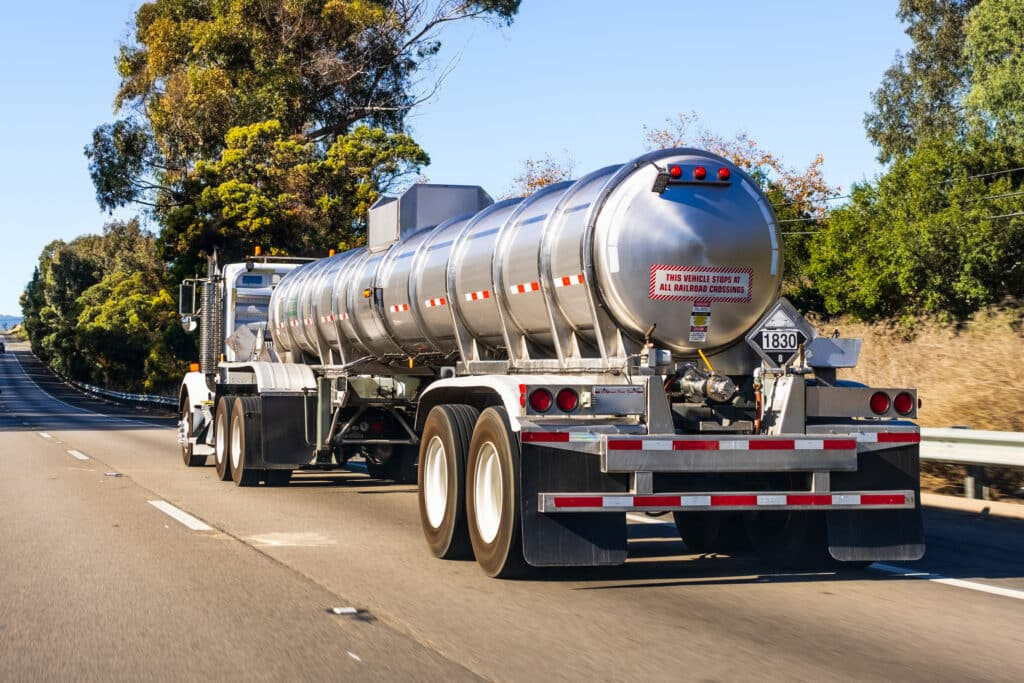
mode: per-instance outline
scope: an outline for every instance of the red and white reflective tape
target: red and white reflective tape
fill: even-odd
[[[583,284],[584,282],[584,277],[582,273],[574,275],[561,277],[554,280],[554,286],[557,288]]]
[[[405,312],[409,310],[409,304],[405,303],[406,304],[402,304],[394,305],[390,307],[390,311],[393,313]]]
[[[300,325],[300,321],[296,319],[294,319],[289,321],[290,326],[295,327],[299,326]]]
[[[445,297],[441,297],[439,298],[426,299],[424,303],[427,308],[442,306],[444,306],[448,303]]]
[[[478,291],[470,292],[465,294],[465,301],[472,301],[485,300],[490,298],[491,294],[489,290],[482,290]]]
[[[282,321],[278,321],[277,323],[277,327],[278,329],[282,329],[286,327],[286,323]]]
[[[860,433],[856,434],[857,441],[863,443],[910,443],[915,444],[921,442],[921,437],[919,431],[910,431],[908,432],[880,432]]]
[[[311,318],[305,318],[304,321],[305,325],[308,326],[312,325],[315,321]]]
[[[857,441],[852,438],[810,439],[772,439],[750,438],[748,439],[705,439],[683,440],[661,439],[609,439],[607,443],[609,451],[734,451],[745,450],[754,451],[833,450],[844,451],[857,450]]]
[[[349,315],[346,313],[339,313],[337,317],[339,321],[340,320],[343,321],[348,319]]]
[[[737,510],[835,508],[852,509],[865,508],[888,509],[914,507],[914,494],[910,491],[818,493],[796,492],[760,493],[703,493],[638,495],[624,494],[603,495],[599,494],[568,493],[564,494],[542,493],[540,502],[541,512],[573,512],[621,510],[652,510],[733,509]]]
[[[321,322],[326,323],[330,322],[334,322],[337,318],[332,314],[328,315],[325,315],[321,316]]]
[[[521,283],[510,287],[510,293],[514,295],[518,294],[534,292],[540,290],[540,283],[535,281],[536,282]]]
[[[521,441],[528,443],[555,443],[586,442],[591,443],[600,441],[602,435],[598,433],[586,432],[567,432],[521,431]]]

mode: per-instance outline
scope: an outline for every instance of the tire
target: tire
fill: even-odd
[[[274,487],[280,487],[287,486],[290,482],[293,470],[287,469],[272,469],[265,471],[265,481],[267,486]]]
[[[207,461],[207,456],[203,455],[194,455],[193,450],[193,446],[187,439],[192,434],[193,428],[193,414],[191,408],[190,398],[186,392],[181,409],[181,421],[185,423],[186,433],[186,441],[182,445],[182,453],[184,464],[188,467],[198,467],[205,466]]]
[[[240,396],[235,399],[231,415],[230,445],[228,462],[231,478],[238,487],[257,486],[264,472],[250,467],[261,447],[259,399],[254,397]]]
[[[742,516],[737,514],[704,512],[676,512],[672,513],[678,533],[689,549],[694,552],[731,552],[749,549],[750,545]]]
[[[418,501],[421,524],[426,541],[433,555],[442,559],[465,559],[472,556],[472,548],[467,527],[465,499],[467,455],[473,430],[479,414],[476,409],[466,405],[440,405],[433,408],[428,415],[422,432],[418,471]]]
[[[467,522],[471,543],[477,562],[486,574],[495,578],[512,578],[524,574],[528,565],[524,561],[519,503],[520,486],[518,460],[518,439],[513,438],[505,410],[499,407],[487,408],[479,417],[471,439],[466,468],[466,494]]]
[[[406,445],[393,445],[391,455],[387,461],[379,464],[367,461],[367,472],[372,478],[392,481],[397,484],[415,484],[417,480],[416,462],[418,451],[417,447]]]
[[[745,523],[752,547],[762,563],[771,568],[806,570],[825,570],[838,568],[841,564],[832,558],[828,551],[826,521],[825,512],[807,511],[754,512],[746,516]]]
[[[228,453],[230,449],[231,410],[234,398],[230,396],[223,396],[218,401],[216,408],[214,427],[215,461],[217,476],[222,481],[227,481],[231,479],[230,470],[228,464]]]

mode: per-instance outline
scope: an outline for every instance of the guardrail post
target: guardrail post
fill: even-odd
[[[989,493],[984,466],[978,465],[967,465],[964,488],[964,494],[967,498],[988,500]]]

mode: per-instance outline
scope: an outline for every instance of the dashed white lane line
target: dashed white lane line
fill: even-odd
[[[81,452],[77,450],[67,450],[68,454],[77,459],[82,461],[89,460],[89,456],[88,456]]]
[[[43,438],[47,439],[51,439],[52,435],[46,432],[39,432],[38,435]]]
[[[346,651],[349,656],[353,659],[359,662],[362,662],[362,659],[357,655],[350,651]]]
[[[183,511],[171,504],[161,500],[150,500],[149,503],[156,508],[192,530],[201,531],[211,531],[213,528],[201,520]]]
[[[948,578],[938,574],[928,573],[881,563],[874,563],[868,568],[883,572],[902,576],[908,578],[919,579],[952,586],[1020,600],[1024,600],[1024,591],[1004,588],[965,580]]]

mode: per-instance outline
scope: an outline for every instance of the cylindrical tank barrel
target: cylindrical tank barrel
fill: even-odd
[[[323,360],[331,348],[385,360],[403,356],[443,358],[458,352],[457,329],[465,330],[482,349],[504,349],[509,329],[554,356],[554,329],[562,326],[596,347],[596,309],[627,338],[639,342],[654,324],[653,342],[681,357],[724,348],[738,341],[775,301],[781,284],[782,254],[774,214],[755,181],[728,160],[693,148],[656,151],[625,164],[603,168],[578,180],[549,186],[530,196],[496,203],[474,214],[456,217],[422,230],[382,250],[355,249],[306,265],[285,276],[272,295],[269,324],[277,350]]]

